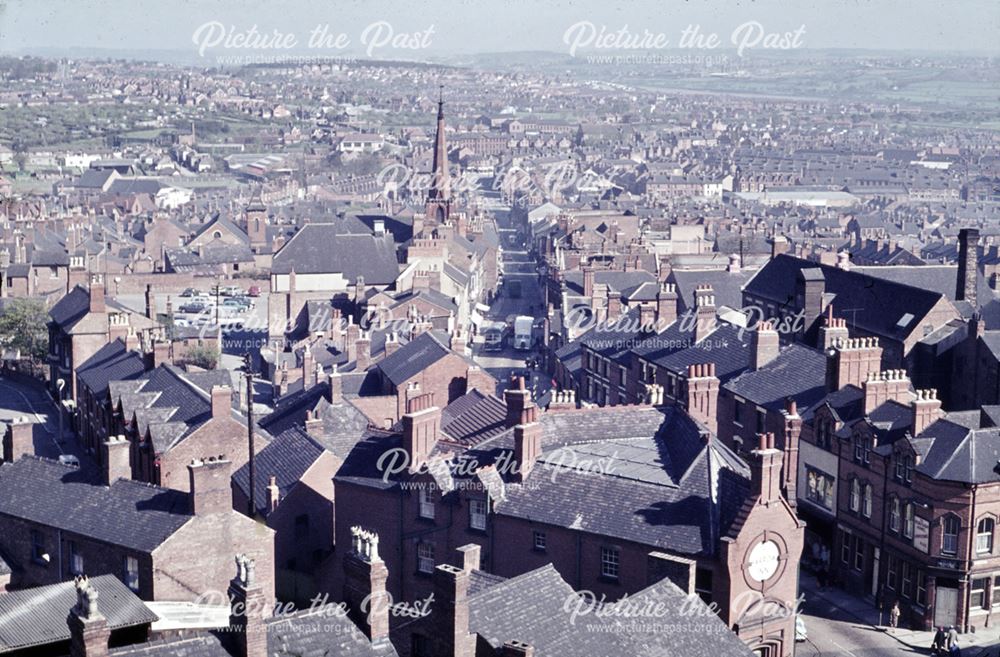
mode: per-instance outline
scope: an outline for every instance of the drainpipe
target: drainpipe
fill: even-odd
[[[58,574],[59,582],[62,582],[63,580],[62,537],[61,529],[57,529],[57,548],[58,570]]]
[[[970,626],[969,620],[971,612],[971,571],[973,567],[976,532],[976,504],[978,485],[972,483],[972,498],[969,529],[967,560],[966,570],[963,579],[966,584],[966,590],[965,595],[966,601],[963,628],[963,632],[968,633]],[[974,459],[974,450],[972,455]]]

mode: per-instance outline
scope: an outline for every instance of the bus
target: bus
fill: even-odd
[[[534,321],[532,317],[528,316],[517,316],[514,321],[513,342],[514,348],[520,350],[530,350],[533,346],[532,330]]]

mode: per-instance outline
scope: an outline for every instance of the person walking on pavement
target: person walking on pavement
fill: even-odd
[[[948,631],[947,640],[947,647],[950,657],[961,657],[961,651],[958,642],[958,634],[957,630],[954,626],[950,626]]]
[[[931,654],[935,656],[946,654],[947,646],[947,635],[943,626],[938,626],[931,647]]]
[[[898,601],[895,601],[890,611],[889,618],[890,626],[891,630],[895,630],[897,628],[899,620],[900,612]]]

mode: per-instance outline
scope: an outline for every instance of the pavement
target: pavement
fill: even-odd
[[[800,587],[801,594],[808,600],[819,600],[881,633],[886,637],[891,637],[909,652],[919,654],[928,654],[935,632],[888,627],[888,614],[880,612],[872,603],[833,586],[819,589],[816,584],[815,579],[804,574],[801,580]],[[963,657],[995,657],[1000,649],[1000,627],[981,630],[960,635],[960,644]]]

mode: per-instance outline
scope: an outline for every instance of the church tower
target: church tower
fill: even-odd
[[[246,231],[249,238],[251,250],[255,253],[260,253],[268,245],[267,232],[267,209],[262,200],[259,186],[255,191],[250,201],[245,210],[246,227]]]
[[[448,156],[445,135],[445,125],[443,107],[443,88],[439,97],[437,119],[437,129],[433,157],[432,180],[428,191],[425,210],[426,214],[425,226],[433,226],[445,224],[450,220],[451,201],[450,184],[448,170]]]

